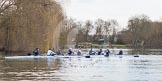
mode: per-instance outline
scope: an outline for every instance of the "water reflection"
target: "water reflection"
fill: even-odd
[[[53,80],[57,79],[56,80],[62,81],[58,78],[54,76],[56,69],[57,71],[59,67],[58,66],[59,60],[55,60],[51,58],[45,59],[40,59],[36,58],[38,59],[26,59],[22,60],[24,59],[8,60],[2,61],[0,67],[1,65],[2,69],[0,69],[1,74],[0,75],[1,79],[4,80],[8,81],[12,80],[16,81],[14,80],[35,80],[33,81],[38,80],[46,80],[48,78]]]
[[[19,81],[23,80],[42,81],[93,81],[160,81],[162,80],[161,75],[162,77],[162,56],[158,55],[142,55],[138,58],[135,58],[131,55],[124,55],[122,59],[117,56],[112,55],[108,58],[104,57],[81,58],[55,58],[51,57],[47,58],[40,58],[34,59],[36,58],[30,59],[5,59],[1,57],[0,64],[0,81]]]

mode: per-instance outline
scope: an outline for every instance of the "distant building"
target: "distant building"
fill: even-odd
[[[105,40],[104,39],[100,39],[96,42],[101,45],[101,44],[105,44]]]

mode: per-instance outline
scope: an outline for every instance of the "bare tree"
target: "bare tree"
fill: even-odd
[[[112,30],[110,21],[105,21],[104,30],[105,28],[105,33],[106,35],[110,35],[111,30]]]
[[[90,32],[93,28],[93,23],[89,20],[88,19],[85,23],[84,30],[85,28],[85,33],[86,43],[88,41],[88,37]]]
[[[95,40],[102,39],[103,37],[104,31],[103,33],[104,27],[104,23],[105,25],[104,20],[100,19],[97,19],[95,23],[96,31]]]
[[[129,24],[128,27],[132,34],[133,39],[132,40],[132,45],[136,47],[137,47],[137,45],[139,41],[143,41],[147,40],[149,33],[148,35],[149,31],[151,24],[150,26],[150,21],[149,17],[148,17],[144,15],[139,15],[141,16],[136,16],[129,20]]]
[[[108,31],[112,33],[113,34],[109,37],[109,41],[112,43],[115,43],[117,40],[117,36],[116,38],[117,34],[117,28],[118,24],[117,20],[110,20],[110,31]]]

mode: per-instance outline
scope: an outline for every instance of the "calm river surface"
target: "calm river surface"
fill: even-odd
[[[6,59],[2,56],[0,56],[0,81],[162,81],[162,56],[160,55],[142,55],[138,58],[136,58],[131,55],[125,55],[121,58],[118,56],[113,55],[107,58],[102,56],[94,56],[91,58],[55,58],[51,57],[47,58],[40,58],[20,59]]]

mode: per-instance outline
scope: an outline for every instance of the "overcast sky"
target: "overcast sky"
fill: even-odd
[[[121,27],[123,27],[127,25],[127,22],[130,17],[136,15],[141,14],[145,14],[150,17],[151,20],[160,20],[161,17],[162,19],[162,0],[70,0],[70,2],[65,7],[65,9],[66,15],[74,18],[78,20],[79,21],[84,21],[89,19],[90,20],[94,20],[98,18],[101,18],[105,20],[112,19],[116,19]]]

